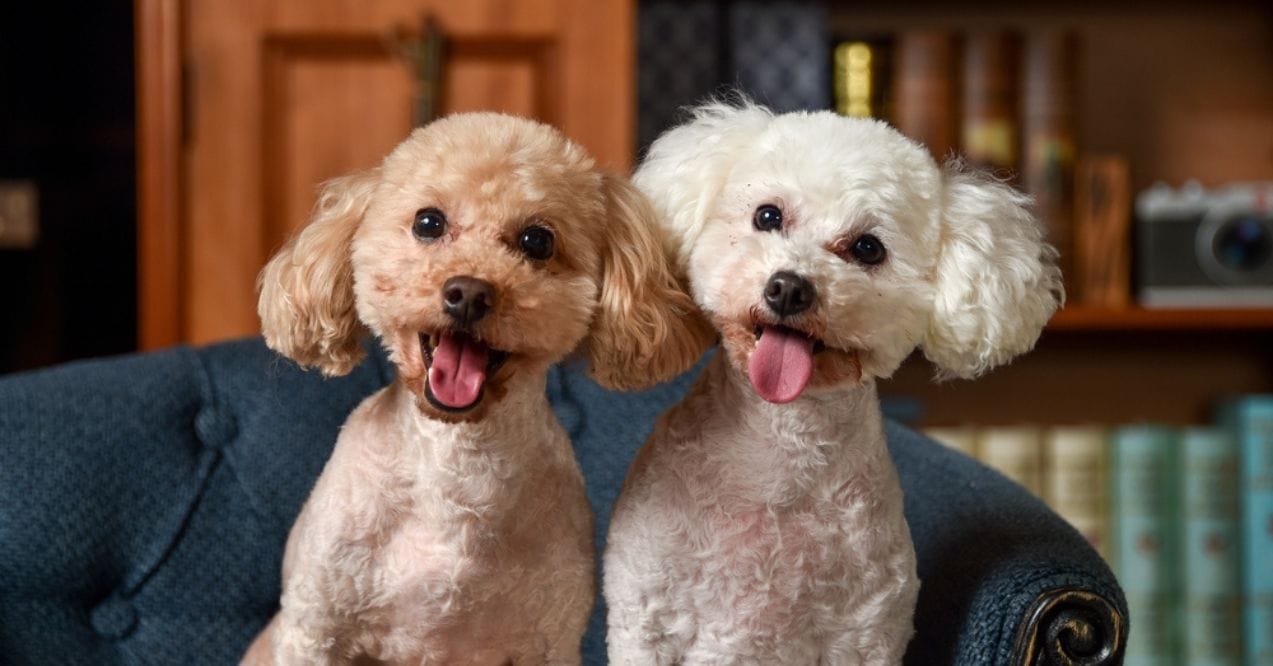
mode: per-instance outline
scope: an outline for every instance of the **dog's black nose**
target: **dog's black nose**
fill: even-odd
[[[486,281],[467,276],[456,276],[447,280],[443,286],[442,295],[444,311],[462,325],[467,326],[475,323],[485,316],[494,304],[495,288]]]
[[[779,271],[771,276],[766,285],[764,292],[765,301],[771,310],[781,317],[796,315],[810,308],[816,297],[816,290],[813,284],[797,274],[787,271]]]

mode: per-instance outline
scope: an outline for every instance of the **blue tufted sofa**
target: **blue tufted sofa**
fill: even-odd
[[[344,417],[361,399],[392,379],[392,367],[376,352],[349,376],[326,381],[274,355],[257,339],[200,348],[183,348],[80,363],[0,378],[0,664],[231,664],[276,609],[284,537],[322,466]],[[986,468],[892,423],[886,432],[906,493],[906,513],[916,543],[922,587],[907,664],[1120,664],[1127,626],[1125,599],[1107,567],[1073,530],[1024,491]],[[548,379],[556,414],[572,436],[598,518],[598,543],[630,460],[660,413],[683,394],[695,372],[641,393],[617,394],[602,390],[576,369],[557,368]],[[585,640],[585,663],[604,664],[604,629],[599,608]]]

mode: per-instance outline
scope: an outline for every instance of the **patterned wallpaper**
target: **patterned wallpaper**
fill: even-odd
[[[642,152],[660,132],[682,119],[682,109],[712,95],[740,91],[778,111],[830,108],[831,102],[827,9],[823,2],[788,0],[770,3],[754,0],[641,0],[638,11],[638,140]]]

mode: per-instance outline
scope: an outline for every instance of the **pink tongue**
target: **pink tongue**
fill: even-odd
[[[485,345],[464,334],[448,333],[442,334],[432,357],[432,362],[428,377],[429,387],[433,397],[446,406],[456,409],[468,408],[477,401],[486,378],[485,370],[487,364],[488,350]]]
[[[807,386],[813,370],[813,340],[795,332],[766,325],[749,360],[748,374],[753,387],[762,398],[773,403],[786,403],[795,400]]]

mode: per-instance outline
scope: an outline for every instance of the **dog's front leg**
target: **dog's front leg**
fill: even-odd
[[[607,651],[609,663],[616,666],[646,666],[650,665],[673,666],[681,663],[678,651],[673,652],[667,644],[660,645],[648,640],[637,632],[623,629],[609,631],[607,641]]]
[[[538,659],[517,660],[510,662],[517,666],[529,666],[533,664],[545,664],[551,666],[580,666],[582,662],[579,641],[576,633],[553,645],[547,654]]]
[[[692,632],[688,630],[691,623],[682,613],[679,622],[674,619],[677,614],[666,606],[669,591],[666,586],[642,585],[642,579],[621,566],[614,564],[606,572],[606,595],[608,605],[608,626],[607,647],[609,663],[618,666],[669,666],[680,663],[692,637]]]
[[[833,636],[823,649],[819,664],[823,666],[846,666],[858,664],[877,664],[883,666],[902,665],[905,653],[913,633],[911,619],[918,586],[913,582],[896,590],[891,599],[893,605],[885,607],[878,622],[860,624],[852,631]]]
[[[690,602],[682,595],[688,583],[684,575],[693,568],[676,560],[677,545],[668,541],[662,527],[669,521],[633,499],[632,489],[643,486],[644,480],[639,467],[632,474],[616,507],[609,530],[603,563],[603,590],[607,608],[607,649],[610,663],[621,666],[670,665],[679,664],[693,641],[697,623]]]
[[[274,658],[273,663],[277,666],[300,666],[304,665],[329,666],[348,662],[343,655],[344,651],[340,645],[332,622],[314,622],[312,618],[307,622],[292,613],[282,611],[275,617],[272,645]]]
[[[240,666],[270,666],[274,663],[273,650],[273,636],[278,620],[277,613],[262,631],[257,635],[240,661]]]
[[[323,640],[321,632],[307,631],[293,621],[285,620],[282,611],[273,617],[269,623],[254,640],[240,662],[240,666],[285,666],[307,664],[327,665],[344,662],[338,656],[334,642]],[[325,642],[331,644],[327,647],[323,647]]]
[[[358,567],[352,571],[341,563],[370,561],[370,555],[365,546],[353,545],[348,541],[334,541],[323,538],[332,530],[331,518],[298,521],[297,527],[306,526],[310,529],[293,529],[284,558],[284,587],[279,611],[265,632],[272,633],[273,663],[282,666],[309,664],[322,665],[347,663],[355,647],[357,624],[353,619],[370,582],[368,573]],[[301,516],[313,513],[307,505]],[[318,520],[330,521],[319,526]]]
[[[254,640],[240,662],[240,666],[279,666],[297,664],[332,664],[341,662],[335,655],[333,649],[319,649],[321,641],[305,636],[303,631],[293,626],[280,629],[281,613],[275,615],[270,622]]]
[[[844,636],[821,655],[818,661],[818,666],[855,666],[860,665],[901,666],[907,643],[886,638],[864,646],[859,637]]]

